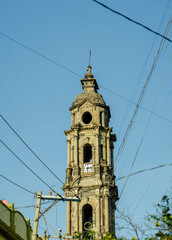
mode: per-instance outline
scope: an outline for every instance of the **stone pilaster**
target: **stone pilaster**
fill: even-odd
[[[113,153],[114,149],[113,143],[112,142],[110,147],[111,155],[111,166],[113,170],[114,168],[114,157]]]
[[[71,235],[71,202],[67,202],[67,211],[66,226],[66,235]]]
[[[70,167],[71,155],[71,141],[69,140],[67,140],[67,167],[69,168]]]
[[[107,146],[107,165],[110,166],[110,136],[109,135],[111,134],[108,134],[107,138],[106,136]]]
[[[105,204],[104,214],[105,216],[105,232],[109,232],[109,201],[108,194],[105,194],[104,200]]]

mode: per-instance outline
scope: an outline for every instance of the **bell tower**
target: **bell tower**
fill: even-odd
[[[104,101],[102,96],[98,92],[98,85],[96,80],[91,72],[91,67],[89,64],[85,78],[81,79],[83,91],[80,95],[77,95],[69,110],[71,113],[71,129],[64,132],[66,133],[67,139],[67,158],[66,181],[63,187],[66,196],[74,196],[74,194],[79,195],[81,202],[67,202],[66,231],[66,235],[72,235],[76,232],[81,232],[83,237],[86,237],[89,227],[95,231],[95,240],[101,240],[106,232],[110,232],[115,234],[115,202],[118,198],[118,193],[117,188],[115,185],[115,179],[113,167],[113,145],[116,140],[116,135],[112,133],[112,129],[109,125],[110,117],[110,109]]]

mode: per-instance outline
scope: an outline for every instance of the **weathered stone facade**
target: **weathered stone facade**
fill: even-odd
[[[103,235],[107,232],[111,232],[115,233],[115,218],[114,214],[115,210],[115,202],[118,198],[117,188],[115,185],[115,178],[113,168],[113,144],[116,140],[116,135],[112,133],[112,128],[109,127],[110,113],[110,108],[107,106],[102,97],[97,91],[98,87],[96,80],[91,72],[91,66],[89,65],[84,79],[81,79],[83,93],[77,96],[76,97],[70,109],[72,121],[70,130],[65,131],[67,138],[68,151],[66,175],[66,182],[63,188],[67,196],[71,196],[75,194],[80,196],[82,202],[67,202],[67,218],[66,235],[73,235],[74,232],[81,232],[86,235],[85,227],[86,227],[85,223],[90,222],[98,240],[103,239]]]

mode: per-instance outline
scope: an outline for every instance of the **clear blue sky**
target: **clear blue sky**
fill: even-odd
[[[70,114],[69,109],[76,95],[82,92],[80,77],[52,63],[6,38],[1,34],[3,33],[11,37],[55,61],[78,74],[84,77],[88,63],[90,47],[92,51],[91,65],[93,73],[100,85],[117,93],[130,100],[137,83],[138,87],[133,101],[136,102],[148,75],[160,44],[161,38],[150,32],[105,9],[90,0],[62,0],[12,1],[1,1],[0,15],[0,111],[19,134],[38,155],[56,174],[59,178],[65,181],[65,172],[67,160],[67,146],[64,131],[70,129]],[[135,219],[141,221],[146,211],[150,213],[154,211],[154,203],[160,202],[161,196],[171,188],[172,167],[165,168],[130,177],[118,205],[118,210],[128,209],[135,214]],[[151,167],[172,162],[172,140],[171,136],[172,130],[172,124],[153,115],[147,132],[133,168],[132,172]],[[172,109],[171,105],[172,99],[172,67],[171,63],[172,43],[166,42],[156,68],[152,76],[143,101],[141,105],[151,111],[162,80],[164,80],[154,112],[172,121]],[[172,11],[172,2],[165,0],[149,0],[141,1],[133,0],[129,1],[125,0],[117,1],[107,0],[102,2],[112,8],[134,19],[163,34]],[[0,173],[34,192],[41,190],[47,195],[49,189],[32,174],[1,144],[0,149],[1,168]],[[0,131],[1,139],[28,165],[51,186],[55,185],[55,190],[62,194],[61,185],[38,161],[19,140],[4,122],[0,118]],[[128,106],[128,102],[100,86],[99,92],[103,95],[104,99],[111,109],[111,120],[110,124],[117,135],[117,142],[115,146],[115,156],[119,147],[134,110],[135,106],[131,104],[129,114],[125,116]],[[140,108],[126,145],[120,159],[116,172],[116,177],[127,175],[146,126],[150,113]],[[35,200],[32,195],[14,186],[1,178],[0,180],[1,192],[0,198],[14,203],[16,208],[34,204]],[[65,203],[58,203],[46,217],[56,230],[60,226],[65,234]],[[20,210],[26,218],[30,218],[33,225],[34,208],[25,208]],[[45,227],[44,221],[40,221],[39,234],[42,234]],[[124,179],[117,183],[120,194],[124,183]],[[168,37],[172,39],[172,29],[171,27]],[[124,124],[120,128],[124,115],[125,119]]]

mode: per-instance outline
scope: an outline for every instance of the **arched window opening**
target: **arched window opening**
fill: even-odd
[[[84,163],[91,163],[92,161],[92,146],[90,144],[86,144],[84,147]]]
[[[102,121],[103,123],[102,118],[103,112],[98,113],[100,114],[100,123],[102,126]]]
[[[93,210],[91,205],[89,204],[87,204],[83,206],[82,212],[82,216],[83,230],[83,239],[87,234],[88,230],[92,228],[93,224]]]
[[[103,159],[103,144],[101,144],[100,147],[100,159]]]

